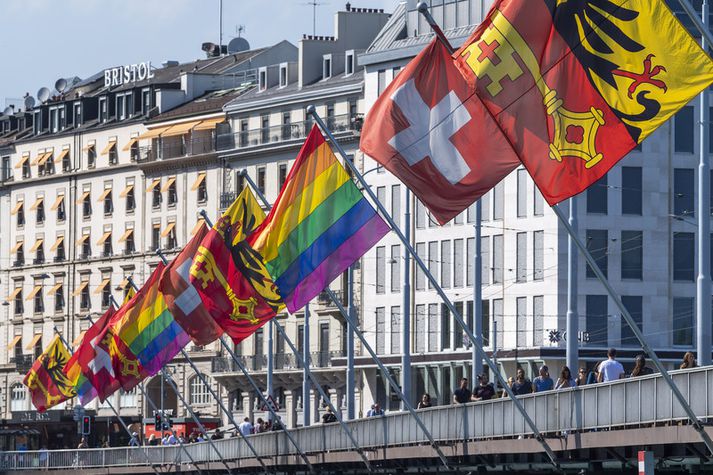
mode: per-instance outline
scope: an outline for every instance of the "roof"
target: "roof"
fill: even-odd
[[[245,94],[255,86],[251,84],[235,88],[217,91],[213,91],[164,113],[158,115],[146,123],[149,124],[198,115],[203,115],[213,113],[222,112],[225,104]]]

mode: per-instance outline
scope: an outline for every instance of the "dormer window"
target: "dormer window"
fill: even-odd
[[[81,103],[75,103],[74,106],[74,125],[75,127],[79,127],[82,123],[82,108]]]
[[[281,64],[280,67],[280,87],[284,87],[287,86],[288,82],[288,65],[286,64]]]
[[[258,78],[258,88],[260,92],[266,90],[267,86],[267,69],[262,67],[259,71]]]
[[[327,79],[331,77],[332,73],[332,59],[331,55],[325,55],[323,58],[323,79]]]
[[[151,107],[151,94],[150,89],[144,89],[141,93],[142,102],[141,105],[142,111],[144,115],[147,115],[149,110]]]
[[[345,58],[345,75],[350,75],[354,73],[354,51],[350,51],[346,53]]]
[[[59,110],[56,108],[54,108],[50,110],[49,119],[50,117],[50,130],[53,134],[59,131]]]
[[[42,129],[41,120],[41,110],[38,110],[34,112],[33,117],[33,131],[35,135],[39,135],[40,134]]]
[[[108,119],[108,113],[107,98],[103,97],[99,99],[99,121],[103,123],[107,121]]]

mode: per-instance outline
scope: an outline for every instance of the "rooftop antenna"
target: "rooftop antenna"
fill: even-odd
[[[312,6],[313,8],[313,37],[316,36],[316,7],[319,6],[328,4],[328,2],[317,2],[316,0],[312,0],[305,3],[302,5]]]

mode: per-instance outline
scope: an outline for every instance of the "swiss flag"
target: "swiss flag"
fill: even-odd
[[[360,148],[390,171],[411,189],[441,224],[448,222],[493,187],[521,163],[499,127],[457,68],[445,47],[434,39],[417,57],[413,59],[385,90],[368,113],[363,127]]]

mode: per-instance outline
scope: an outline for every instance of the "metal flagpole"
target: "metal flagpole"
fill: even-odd
[[[698,251],[697,300],[697,356],[699,365],[711,365],[711,306],[710,221],[711,210],[710,201],[710,172],[709,149],[710,138],[709,133],[710,118],[709,113],[708,87],[701,92],[699,97],[700,131],[698,175],[698,232],[697,239]],[[703,0],[701,13],[703,26],[708,29],[708,0]],[[701,37],[701,46],[703,50],[707,51],[706,37]]]
[[[113,412],[128,435],[129,435],[130,440],[133,436],[129,428],[114,406],[108,398],[105,401]],[[56,325],[54,325],[54,331],[72,355],[74,353],[72,348],[59,331]],[[141,450],[142,453],[151,467],[154,472],[159,475],[159,473],[150,459],[148,455],[145,451]],[[200,470],[196,465],[196,469],[200,472]]]
[[[648,344],[643,334],[616,292],[602,272],[594,259],[582,241],[574,233],[561,209],[556,204],[552,208],[557,216],[572,238],[587,262],[605,288],[610,297],[616,304],[626,322],[641,344],[643,350],[647,353],[667,384],[670,388],[675,398],[679,403],[688,417],[691,421],[694,428],[700,435],[709,452],[713,453],[713,442],[706,432],[702,422],[698,419],[693,410],[675,384],[655,352]]]
[[[579,328],[579,318],[577,310],[578,288],[578,275],[577,264],[578,256],[574,239],[571,234],[568,238],[568,267],[566,329],[567,334],[566,345],[566,363],[571,372],[577,373],[579,367],[578,354],[579,344],[578,340]],[[577,231],[577,197],[574,196],[569,199],[569,223],[576,237]]]
[[[351,322],[356,320],[355,316],[354,295],[354,283],[353,279],[354,269],[354,265],[350,265],[347,272],[347,277],[348,281],[347,288],[347,310],[350,316],[350,321],[345,322],[347,326],[346,345],[347,362],[346,379],[346,397],[347,419],[351,420],[355,419],[356,409],[356,390],[355,361],[354,330]]]
[[[226,408],[222,400],[210,385],[204,375],[199,370],[184,348],[181,348],[181,355],[183,356],[214,399],[218,404],[220,408],[226,415],[231,424],[235,427],[236,431],[245,442],[266,473],[268,473],[268,468],[258,454],[250,441],[243,434],[233,416],[231,411]],[[160,249],[156,249],[156,254],[160,257],[164,264],[168,264],[168,261],[163,253]]]
[[[386,378],[392,388],[399,396],[404,403],[405,408],[414,418],[417,424],[426,436],[445,467],[449,467],[445,455],[436,443],[431,434],[404,395],[401,388],[397,383],[388,370],[375,353],[353,319],[353,314],[347,311],[331,289],[328,286],[325,291],[347,322],[348,326],[352,328],[354,332]],[[244,169],[243,175],[246,179],[259,198],[269,207],[265,198]],[[314,107],[310,106],[307,113],[311,112],[320,123],[321,119],[314,113]],[[292,343],[283,331],[286,340],[297,354],[299,354]],[[360,175],[358,175],[363,186],[367,187],[366,183]],[[209,222],[204,210],[200,212],[207,222]],[[347,156],[340,146],[339,151],[343,157]],[[322,391],[321,387],[315,381],[315,385],[319,391]],[[354,166],[350,161],[350,166],[355,170]],[[334,138],[330,136],[333,142]]]
[[[343,161],[350,169],[378,209],[380,213],[400,239],[414,260],[424,273],[445,304],[456,321],[471,340],[483,359],[495,374],[500,384],[505,390],[513,401],[515,407],[532,431],[535,437],[542,446],[553,465],[558,466],[555,455],[551,448],[525,409],[521,401],[517,399],[509,386],[495,366],[485,353],[482,346],[482,335],[475,335],[465,322],[434,276],[429,272],[428,268],[407,240],[388,212],[368,185],[355,165],[348,160]],[[315,121],[342,156],[347,157],[346,153],[337,141],[322,119],[316,112],[314,106],[310,105],[307,109],[308,114],[312,115]]]
[[[274,333],[273,323],[271,319],[267,326],[268,333],[267,342],[267,360],[266,383],[266,388],[267,398],[272,402],[274,393],[273,384],[274,357],[273,353],[274,341],[273,343]],[[271,414],[268,414],[268,419],[272,420]]]
[[[190,404],[185,399],[179,390],[177,386],[168,373],[166,372],[163,366],[160,371],[164,381],[168,383],[172,388],[177,396],[196,423],[203,434],[206,434],[207,440],[206,440],[218,456],[228,472],[229,474],[231,469],[230,469],[221,453],[215,444],[207,435],[207,431],[193,410]],[[140,292],[132,278],[130,276],[126,279],[136,292]]]
[[[311,424],[311,410],[310,406],[311,402],[310,379],[310,371],[309,367],[310,363],[309,353],[310,347],[310,314],[309,301],[304,308],[303,342],[303,385],[302,389],[303,423],[303,427],[309,427]]]
[[[473,330],[474,334],[481,337],[481,348],[482,346],[483,322],[482,307],[482,250],[481,235],[482,213],[482,201],[478,199],[475,204],[474,244],[473,277]],[[483,371],[483,362],[476,348],[478,342],[471,340],[472,348],[472,386],[475,390],[475,385],[478,384],[478,375]]]
[[[692,21],[697,30],[701,33],[703,39],[705,39],[707,45],[704,50],[709,46],[713,45],[713,33],[708,29],[707,24],[707,18],[705,24],[699,17],[697,13],[688,0],[678,0],[680,5],[682,6],[684,10]]]
[[[401,337],[402,341],[401,374],[401,389],[404,396],[401,402],[401,409],[405,410],[407,404],[412,403],[411,392],[411,327],[411,314],[410,310],[411,298],[410,269],[411,263],[408,253],[403,253],[404,269],[403,286],[402,290],[403,296],[402,325],[402,332]],[[411,195],[409,188],[406,186],[405,199],[405,235],[407,240],[411,243],[411,213],[410,209]]]

